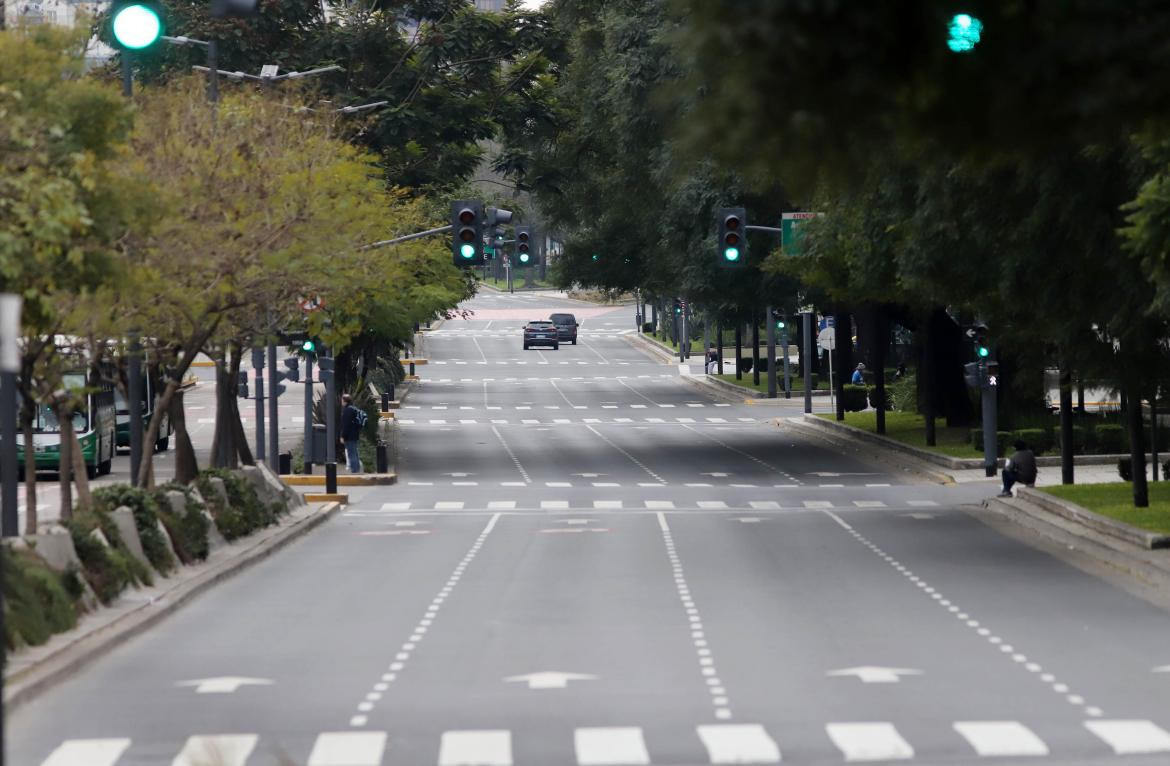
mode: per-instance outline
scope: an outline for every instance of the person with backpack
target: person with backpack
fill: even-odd
[[[358,448],[360,436],[368,418],[367,413],[353,404],[352,397],[348,394],[342,395],[343,408],[340,420],[340,437],[343,442],[347,458],[347,465],[351,473],[362,473],[362,468]]]

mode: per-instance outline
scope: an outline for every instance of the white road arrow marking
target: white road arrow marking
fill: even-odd
[[[558,523],[573,525],[583,525],[588,524],[593,522],[594,520],[590,519],[573,518],[569,519],[565,519],[557,520]]]
[[[730,474],[723,472],[704,472],[700,475],[705,475],[719,478],[728,477]]]
[[[566,688],[570,681],[598,680],[594,675],[567,672],[545,671],[503,678],[504,682],[515,683],[527,683],[529,689],[543,689]]]
[[[212,678],[199,679],[177,682],[176,685],[181,687],[186,686],[195,687],[195,691],[200,694],[215,693],[235,693],[241,686],[252,685],[273,685],[273,681],[269,679],[242,677],[217,677]]]
[[[900,676],[921,675],[922,671],[912,669],[870,666],[853,667],[826,672],[826,675],[832,677],[842,677],[855,676],[864,683],[900,683]]]
[[[737,517],[733,520],[743,523],[759,523],[763,521],[763,519],[759,517]]]
[[[1159,673],[1170,673],[1170,665],[1166,665],[1164,666],[1156,667],[1152,669],[1152,672]]]
[[[929,520],[935,518],[935,514],[925,513],[908,513],[906,514],[901,514],[905,517],[912,518],[918,520]]]
[[[878,473],[872,472],[812,472],[810,475],[821,477],[832,477],[855,476],[870,476],[879,475]]]
[[[463,478],[468,477],[476,475],[472,473],[458,472],[450,472],[442,475],[446,475],[457,478]]]

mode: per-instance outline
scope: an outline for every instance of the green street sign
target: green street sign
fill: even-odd
[[[824,215],[823,213],[809,212],[790,212],[782,213],[781,230],[782,228],[781,243],[784,255],[793,256],[799,254],[800,231],[802,222]]]

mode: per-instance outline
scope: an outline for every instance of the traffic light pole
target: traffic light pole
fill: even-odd
[[[266,460],[265,437],[264,388],[263,370],[264,366],[264,351],[260,348],[252,348],[252,360],[254,368],[255,401],[256,411],[256,424],[255,439],[256,449],[255,460],[262,463]]]
[[[766,307],[766,317],[768,318],[767,335],[767,359],[768,365],[767,378],[768,398],[774,399],[777,398],[777,375],[776,367],[774,363],[776,354],[776,321],[772,313],[772,308],[770,305]]]
[[[314,460],[313,447],[313,437],[314,433],[313,422],[313,363],[311,357],[306,356],[304,399],[304,443],[303,452],[304,460],[303,473],[311,475]]]
[[[267,352],[270,380],[269,409],[269,453],[268,458],[270,466],[275,473],[279,474],[278,398],[279,394],[280,376],[276,362],[276,347],[274,343],[268,343]]]
[[[812,413],[812,382],[811,371],[812,363],[815,358],[813,349],[812,330],[812,315],[809,311],[802,315],[803,335],[803,348],[801,352],[801,361],[804,380],[804,413]]]
[[[987,477],[995,477],[997,470],[997,411],[996,388],[988,384],[985,368],[983,369],[980,380],[981,388],[985,473]]]
[[[122,50],[120,53],[123,97],[131,98],[133,94],[132,68],[128,51]]]
[[[140,465],[142,461],[143,445],[142,401],[143,397],[141,351],[138,334],[132,331],[129,340],[127,367],[128,380],[127,387],[128,420],[130,455],[130,482],[132,486],[137,486]]]
[[[783,346],[784,393],[786,399],[791,399],[791,376],[789,346],[789,334],[787,321],[786,320],[781,336],[781,342]]]
[[[329,352],[327,348],[322,348],[324,358],[328,358],[330,363],[328,373],[325,377],[326,383],[326,460],[325,464],[326,480],[326,494],[333,494],[337,493],[337,467],[336,463],[337,433],[336,412],[337,406],[334,359],[328,356]]]

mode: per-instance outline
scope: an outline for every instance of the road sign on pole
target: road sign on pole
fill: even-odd
[[[823,213],[809,212],[790,212],[782,213],[781,228],[781,245],[783,254],[787,256],[798,255],[799,251],[800,230],[802,222],[824,215]]]

